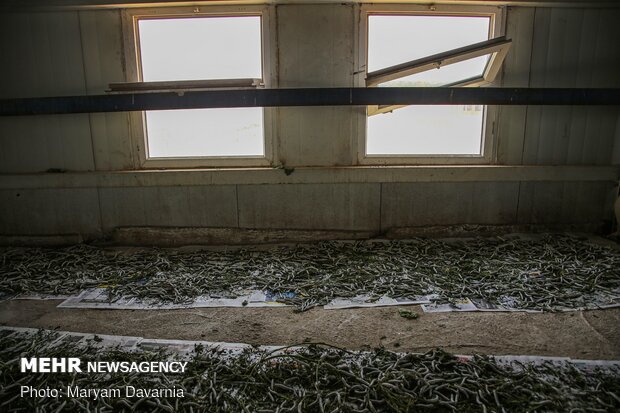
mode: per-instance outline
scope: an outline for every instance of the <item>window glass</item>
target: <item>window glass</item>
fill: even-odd
[[[481,153],[482,119],[483,107],[479,105],[440,106],[428,105],[418,105],[401,108],[390,113],[376,115],[368,118],[367,134],[367,154],[404,155],[455,155],[462,154],[473,155]]]
[[[211,79],[262,78],[261,61],[261,25],[259,16],[240,16],[238,17],[212,17],[139,20],[140,49],[143,81],[159,81]]]
[[[403,15],[370,15],[368,23],[368,73],[388,67],[483,41],[488,40],[490,19],[486,17],[426,16]]]
[[[391,112],[369,116],[367,120],[367,137],[366,154],[371,155],[431,156],[436,155],[480,155],[482,151],[482,126],[484,115],[484,107],[480,105],[425,106],[414,105],[396,108]],[[368,71],[370,72],[483,41],[488,40],[490,19],[486,17],[452,16],[370,15],[369,19],[368,40]],[[436,87],[478,77],[483,73],[489,57],[482,56],[382,83],[377,86],[403,86]]]
[[[142,76],[143,82],[159,81],[262,78],[261,33],[261,16],[239,16],[235,17],[212,17],[145,19],[138,21]],[[184,110],[146,111],[146,127],[148,152],[149,158],[183,157],[264,156],[263,108],[218,108]]]
[[[471,59],[434,69],[429,70],[379,84],[380,87],[436,87],[446,85],[473,78],[478,78],[483,73],[489,58],[488,55]]]
[[[261,108],[218,108],[216,109],[206,109],[151,111],[146,112],[148,141],[149,141],[149,157],[189,157],[204,156],[208,157],[229,156],[255,156],[264,154],[263,143],[263,114]]]

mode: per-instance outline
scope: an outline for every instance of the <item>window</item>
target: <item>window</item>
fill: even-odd
[[[364,11],[366,26],[364,33],[366,65],[365,87],[395,87],[480,86],[492,82],[497,74],[511,41],[499,36],[499,17],[497,8],[466,12],[462,9],[447,8],[442,11],[423,9],[375,9],[371,7]],[[440,105],[414,105],[410,106],[368,106],[367,111],[366,136],[362,161],[385,163],[424,162],[424,157],[430,162],[478,162],[485,157],[490,141],[484,139],[485,107],[481,105],[462,105],[456,106]]]
[[[135,59],[131,83],[109,85],[112,92],[164,90],[182,91],[196,89],[235,88],[254,88],[272,85],[269,68],[267,8],[247,9],[238,7],[234,9],[209,9],[205,14],[200,8],[178,9],[128,10],[125,20],[133,37],[127,41]],[[229,166],[268,165],[270,156],[269,128],[270,109],[249,107],[180,110],[146,111],[136,120],[142,166]]]

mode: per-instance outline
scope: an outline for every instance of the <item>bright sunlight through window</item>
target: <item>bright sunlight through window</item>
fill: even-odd
[[[470,83],[483,77],[490,60],[491,53],[484,54],[486,49],[473,54],[465,55],[461,48],[487,41],[489,36],[490,17],[410,15],[370,15],[368,19],[368,85],[382,87],[421,87],[456,86]],[[482,154],[482,132],[484,109],[483,105],[438,106],[414,106],[375,107],[368,110],[366,155],[400,156],[477,155]],[[430,69],[424,59],[453,50],[457,56],[466,56],[454,63],[442,65],[446,58],[438,59],[438,63]]]
[[[138,21],[140,59],[143,82],[197,80],[207,80],[262,79],[261,16],[218,17],[164,18],[142,19]],[[146,111],[147,146],[149,158],[251,157],[264,156],[263,108],[219,108],[213,109]]]

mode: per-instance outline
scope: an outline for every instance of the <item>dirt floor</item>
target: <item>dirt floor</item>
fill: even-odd
[[[290,308],[211,308],[179,310],[123,310],[63,309],[55,308],[61,301],[23,300],[0,301],[0,325],[41,328],[93,333],[175,339],[238,342],[266,345],[283,345],[307,342],[322,342],[351,349],[368,349],[383,346],[391,350],[419,352],[438,347],[460,354],[470,353],[558,356],[586,359],[620,359],[620,308],[580,312],[546,313],[446,313],[424,314],[418,306],[405,307],[417,312],[420,318],[413,320],[400,317],[397,307],[333,310],[313,309],[304,313],[296,313]]]

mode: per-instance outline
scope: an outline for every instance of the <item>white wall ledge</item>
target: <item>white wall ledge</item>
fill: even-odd
[[[345,167],[310,167],[296,168],[288,176],[283,169],[265,168],[222,169],[146,170],[91,172],[0,174],[0,189],[94,188],[147,187],[226,185],[297,184],[379,183],[436,182],[565,182],[606,181],[617,183],[620,179],[620,166],[514,166],[496,165],[452,166],[367,166]]]

